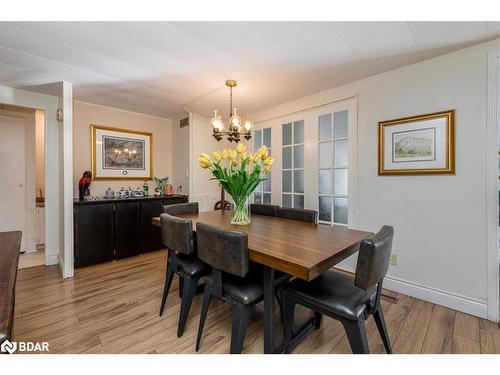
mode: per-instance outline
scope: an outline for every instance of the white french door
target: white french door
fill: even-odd
[[[264,129],[271,128],[271,146],[275,160],[272,170],[271,191],[271,203],[283,206],[313,209],[318,211],[320,223],[328,225],[342,225],[355,226],[356,194],[356,141],[357,107],[356,97],[256,123],[255,129],[258,133]]]

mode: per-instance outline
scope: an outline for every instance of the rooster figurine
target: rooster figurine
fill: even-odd
[[[79,200],[83,202],[85,195],[90,195],[90,191],[89,188],[91,184],[92,178],[92,173],[89,171],[84,171],[83,175],[79,181]]]

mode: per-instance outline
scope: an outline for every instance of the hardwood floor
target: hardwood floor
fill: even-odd
[[[163,317],[158,315],[165,273],[166,251],[161,251],[76,270],[74,279],[62,280],[57,266],[46,267],[42,266],[19,270],[16,291],[16,308],[13,339],[19,341],[49,341],[50,353],[193,353],[200,312],[201,296],[195,297],[184,335],[178,339],[176,334],[179,310],[178,283],[176,276]],[[404,295],[385,290],[382,302],[390,337],[395,353],[500,353],[500,330],[497,324]],[[200,349],[200,353],[229,353],[231,323],[231,307],[213,299],[208,316]],[[340,323],[326,317],[321,329],[312,333],[295,349],[294,353],[350,353],[348,342]],[[263,353],[263,334],[262,303],[253,312],[245,343],[244,353]],[[366,323],[371,353],[383,353],[384,349],[374,322],[371,317]],[[310,313],[304,310],[301,315],[303,319]]]

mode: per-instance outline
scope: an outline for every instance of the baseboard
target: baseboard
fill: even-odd
[[[487,319],[487,312],[488,308],[487,301],[475,299],[461,295],[425,286],[405,280],[390,276],[386,276],[384,280],[384,288],[400,293],[404,294],[436,304],[469,314],[482,318]]]
[[[59,263],[59,259],[58,255],[48,255],[48,257],[46,257],[46,265],[55,265]]]

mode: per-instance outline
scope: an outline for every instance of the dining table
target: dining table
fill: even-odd
[[[184,214],[178,216],[192,221],[194,232],[199,221],[224,230],[239,231],[247,234],[248,242],[249,260],[262,265],[263,271],[264,306],[264,353],[269,354],[281,353],[284,349],[283,344],[275,345],[276,328],[274,320],[275,308],[275,291],[293,276],[308,281],[312,280],[358,251],[361,241],[374,233],[351,229],[343,226],[319,224],[255,214],[251,215],[251,223],[246,225],[232,225],[230,221],[234,212],[225,210],[203,212]],[[292,346],[296,346],[316,326],[313,317],[295,333],[292,342]],[[152,225],[160,226],[160,217],[152,218]]]

